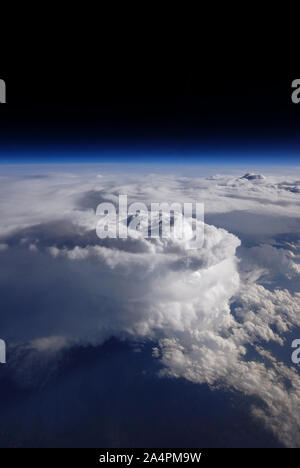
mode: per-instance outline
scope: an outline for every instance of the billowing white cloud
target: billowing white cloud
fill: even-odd
[[[5,291],[13,280],[15,289],[23,299],[29,294],[35,294],[35,307],[30,306],[24,328],[24,311],[9,307],[2,317],[1,330],[18,343],[31,342],[31,349],[52,354],[76,342],[101,343],[112,336],[156,341],[152,357],[162,359],[165,375],[184,378],[197,383],[207,383],[212,387],[223,386],[258,398],[260,402],[253,407],[253,414],[262,419],[284,444],[291,446],[300,446],[300,378],[295,369],[279,361],[266,346],[272,343],[284,345],[285,333],[300,325],[300,295],[295,286],[299,273],[298,239],[281,240],[279,248],[274,239],[288,233],[294,236],[299,232],[300,220],[298,181],[289,176],[254,177],[250,174],[230,175],[207,178],[160,175],[107,174],[101,171],[102,178],[97,173],[51,174],[47,177],[8,177],[2,181],[0,202],[1,228],[1,244],[10,248],[1,249],[0,286]],[[119,194],[127,194],[130,201],[141,201],[147,204],[154,201],[201,202],[205,204],[206,221],[204,246],[198,250],[188,250],[187,239],[176,242],[172,239],[145,239],[137,233],[126,239],[98,239],[95,233],[96,222],[95,208],[102,200],[116,202]],[[278,278],[294,281],[291,291],[277,282]],[[249,345],[256,351],[257,359],[247,357]],[[248,243],[243,243],[244,234]]]

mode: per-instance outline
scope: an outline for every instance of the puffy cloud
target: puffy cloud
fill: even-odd
[[[240,306],[236,309],[237,319],[226,326],[217,328],[217,324],[207,329],[195,327],[189,330],[183,335],[160,339],[160,348],[165,369],[161,374],[176,377],[183,377],[195,383],[207,383],[212,387],[223,387],[241,392],[247,395],[258,397],[261,402],[252,407],[253,415],[261,419],[277,436],[285,445],[295,447],[300,445],[300,377],[296,370],[276,360],[274,356],[260,345],[263,341],[276,341],[283,345],[283,339],[279,333],[285,332],[291,327],[300,324],[300,293],[293,297],[286,291],[276,291],[272,293],[261,286],[249,284],[239,292]],[[246,348],[250,345],[254,346],[259,355],[264,358],[264,362],[247,359]],[[273,324],[277,328],[277,334],[272,329]],[[156,357],[159,351],[155,351]]]
[[[244,263],[243,267],[249,271],[259,268],[265,269],[268,279],[278,275],[287,277],[289,280],[295,277],[298,277],[300,273],[300,257],[293,247],[294,246],[282,248],[267,244],[264,244],[243,250],[243,255]]]
[[[264,176],[260,174],[246,173],[245,175],[241,177],[241,179],[254,180],[264,180],[265,178]]]
[[[264,421],[284,444],[300,446],[300,381],[297,372],[278,360],[264,346],[273,342],[283,346],[285,333],[300,324],[300,295],[295,286],[290,290],[274,285],[279,278],[297,281],[299,270],[297,238],[277,246],[274,237],[299,232],[300,221],[298,181],[278,175],[264,178],[251,175],[222,175],[210,178],[158,175],[108,174],[102,171],[99,178],[98,173],[50,174],[46,177],[8,177],[3,179],[1,187],[0,212],[2,220],[1,239],[0,290],[6,308],[0,319],[1,333],[11,341],[27,347],[30,356],[37,352],[52,360],[54,354],[75,343],[101,343],[113,336],[138,340],[150,339],[158,343],[153,349],[153,357],[161,359],[165,367],[164,374],[184,378],[197,383],[208,383],[211,387],[222,386],[259,398],[259,402],[253,408],[253,414]],[[95,233],[97,220],[95,209],[101,201],[117,202],[118,194],[128,194],[129,202],[142,201],[147,205],[155,201],[205,202],[206,219],[204,244],[200,250],[189,250],[189,239],[145,239],[140,232],[129,232],[129,239],[98,239]],[[247,357],[249,346],[257,352],[257,359]],[[9,292],[13,283],[14,297]]]

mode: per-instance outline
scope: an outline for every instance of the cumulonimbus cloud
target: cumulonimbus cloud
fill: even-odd
[[[295,188],[299,182],[276,177],[271,178],[223,176],[204,178],[141,176],[138,180],[130,175],[116,178],[113,174],[95,177],[75,174],[50,174],[48,178],[8,180],[3,183],[0,211],[4,223],[1,229],[1,247],[0,286],[9,306],[2,317],[1,331],[17,343],[30,342],[37,352],[55,352],[74,342],[101,343],[112,336],[155,341],[154,357],[161,359],[165,367],[164,374],[184,378],[197,383],[208,383],[211,387],[224,386],[259,398],[261,404],[253,407],[253,414],[263,420],[282,442],[290,446],[300,446],[300,379],[296,371],[276,359],[263,345],[272,342],[284,345],[284,333],[300,325],[300,297],[298,291],[263,285],[261,279],[274,277],[276,270],[287,279],[300,275],[295,249],[274,248],[272,237],[290,232],[294,235],[300,219],[298,194]],[[219,227],[206,224],[204,246],[198,250],[188,250],[185,241],[175,243],[170,239],[148,240],[139,235],[125,239],[98,240],[95,234],[96,220],[95,210],[97,199],[115,201],[119,193],[127,193],[131,201],[182,201],[204,201],[206,213]],[[24,310],[11,305],[7,287],[11,283],[24,302]],[[252,236],[254,245],[242,246],[241,255],[236,252],[242,243],[238,237],[239,232]],[[257,352],[257,359],[249,359],[246,352],[250,345]],[[240,222],[248,214],[252,220],[251,230]],[[263,228],[253,226],[253,219],[267,219]],[[257,246],[257,236],[263,236],[263,242]]]

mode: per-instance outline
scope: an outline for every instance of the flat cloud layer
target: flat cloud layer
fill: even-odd
[[[299,234],[300,220],[299,179],[284,176],[222,175],[207,178],[149,174],[127,174],[84,172],[56,172],[36,176],[6,175],[1,176],[0,289],[5,306],[0,319],[2,337],[18,346],[29,346],[37,352],[50,356],[75,343],[101,343],[113,336],[137,341],[147,339],[158,343],[153,350],[153,359],[160,359],[164,366],[163,375],[182,377],[196,383],[206,383],[213,387],[225,387],[257,398],[252,414],[263,421],[276,435],[281,442],[289,446],[300,446],[300,378],[294,366],[281,362],[272,351],[271,343],[286,347],[285,334],[300,325],[299,262]],[[117,202],[119,193],[128,195],[129,202],[204,202],[206,219],[204,244],[200,250],[189,250],[185,240],[175,242],[171,239],[144,239],[139,233],[126,239],[98,239],[95,232],[97,220],[95,209],[101,201]],[[249,356],[249,348],[256,356]]]

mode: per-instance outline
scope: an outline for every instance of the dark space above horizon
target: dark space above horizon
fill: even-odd
[[[34,160],[51,162],[63,159],[67,161],[122,160],[165,159],[169,161],[187,158],[197,162],[213,160],[243,162],[243,158],[256,158],[256,162],[297,163],[300,147],[299,127],[300,123],[300,106],[293,104],[291,83],[297,76],[297,72],[289,72],[283,77],[271,70],[267,72],[236,68],[223,71],[192,66],[187,69],[176,64],[166,69],[135,65],[132,69],[121,63],[78,72],[72,70],[63,74],[53,70],[43,70],[27,73],[1,73],[7,84],[7,104],[0,106],[0,162],[12,162]]]

